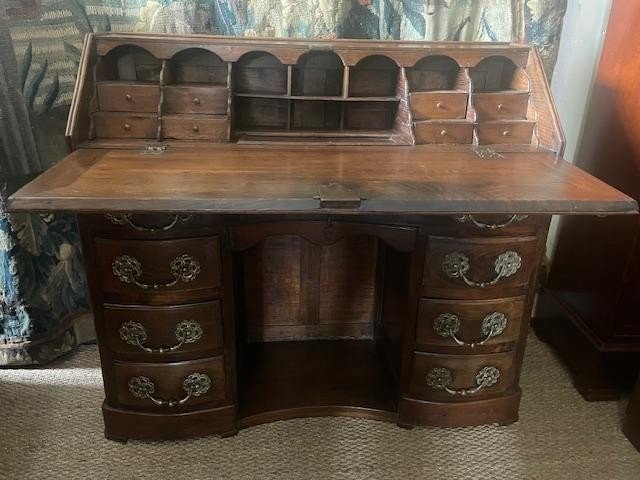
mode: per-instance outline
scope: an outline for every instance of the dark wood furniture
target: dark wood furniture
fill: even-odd
[[[521,391],[518,385],[535,284],[551,214],[617,214],[637,212],[636,202],[560,159],[563,140],[537,53],[529,47],[504,44],[443,44],[400,42],[247,40],[235,38],[97,35],[87,38],[68,130],[72,154],[9,199],[12,211],[69,211],[78,213],[101,355],[106,398],[103,409],[108,438],[174,438],[215,433],[226,435],[262,422],[310,415],[348,415],[393,421],[403,426],[424,425],[457,426],[516,422]]]
[[[623,426],[623,431],[627,437],[637,450],[640,452],[640,377],[639,377],[634,390],[630,398],[626,413],[626,415]]]
[[[563,219],[559,230],[558,245],[547,286],[541,295],[534,326],[539,336],[553,345],[574,373],[576,387],[587,400],[617,399],[623,389],[630,388],[637,377],[640,357],[640,222],[637,217],[568,217]],[[640,18],[640,11],[634,1],[616,0],[613,5],[606,37],[577,160],[577,165],[636,199],[640,198],[640,96],[637,89],[640,79],[640,32],[632,26]]]

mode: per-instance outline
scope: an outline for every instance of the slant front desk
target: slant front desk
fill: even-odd
[[[103,408],[107,438],[177,438],[215,433],[227,435],[254,424],[301,416],[348,415],[397,422],[400,426],[428,425],[457,426],[516,422],[520,397],[519,380],[536,280],[551,214],[629,214],[637,212],[636,202],[561,159],[564,141],[537,51],[527,46],[492,44],[279,40],[110,34],[87,36],[67,132],[73,153],[10,198],[12,211],[62,211],[78,213],[101,357],[106,397]]]

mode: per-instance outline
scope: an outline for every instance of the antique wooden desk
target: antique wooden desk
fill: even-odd
[[[11,197],[12,211],[65,211],[78,213],[101,357],[106,397],[103,408],[107,438],[176,438],[214,433],[233,434],[237,429],[273,420],[312,415],[350,415],[393,421],[403,426],[426,425],[458,426],[516,422],[521,391],[518,385],[536,279],[551,214],[627,214],[637,212],[636,202],[562,160],[563,138],[537,52],[529,47],[504,44],[440,44],[412,42],[261,40],[192,36],[95,35],[87,38],[68,127],[71,155]]]

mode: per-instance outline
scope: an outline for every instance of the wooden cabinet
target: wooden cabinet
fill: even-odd
[[[345,415],[391,421],[407,427],[418,425],[460,426],[516,422],[521,391],[518,385],[534,291],[551,214],[636,213],[637,203],[560,159],[564,142],[537,53],[528,46],[506,45],[316,41],[104,34],[88,36],[68,129],[72,154],[10,198],[11,210],[68,211],[78,214],[103,370],[105,434],[110,438],[169,439],[216,433],[226,435],[259,423],[302,416]]]
[[[541,298],[536,321],[536,330],[541,338],[551,343],[573,371],[576,389],[588,400],[617,399],[622,390],[630,388],[635,380],[640,362],[640,222],[637,216],[621,217],[572,217],[563,219],[559,229],[557,249],[547,285]],[[640,98],[636,92],[640,78],[640,34],[632,25],[640,20],[640,12],[633,2],[617,0],[613,4],[605,41],[576,161],[577,165],[636,199],[640,199]]]

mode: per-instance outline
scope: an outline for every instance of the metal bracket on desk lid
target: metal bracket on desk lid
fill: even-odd
[[[357,209],[361,207],[362,201],[366,199],[340,183],[332,182],[333,183],[324,184],[319,186],[319,194],[313,197],[318,200],[320,208],[333,209]]]

